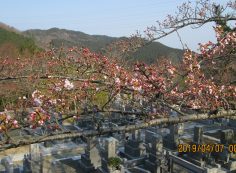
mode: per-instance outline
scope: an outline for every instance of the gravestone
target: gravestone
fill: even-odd
[[[163,148],[163,143],[162,136],[160,135],[157,135],[153,136],[153,141],[149,144],[151,145],[147,145],[147,150],[148,158],[149,159],[145,160],[145,168],[151,172],[152,173],[161,173],[162,171],[161,169],[162,161],[164,161]]]
[[[231,144],[233,143],[234,135],[234,131],[231,129],[225,129],[227,130],[222,130],[221,133],[221,140],[220,138],[221,143],[226,145]]]
[[[29,155],[24,155],[23,164],[23,172],[26,173],[31,173],[31,168]]]
[[[197,144],[201,144],[203,141],[203,127],[199,126],[195,126],[197,127],[194,127],[194,135],[193,142]]]
[[[42,171],[42,157],[41,155],[40,144],[38,143],[34,144],[31,144],[30,147],[31,164],[31,167],[32,173],[41,173]]]
[[[163,138],[163,143],[164,147],[165,147],[171,150],[176,150],[179,143],[178,125],[174,124],[169,126],[170,133]]]
[[[101,166],[101,159],[98,148],[97,149],[98,141],[97,142],[96,138],[92,137],[87,140],[87,147],[84,154],[81,155],[81,160],[79,160],[78,166],[79,172],[84,173],[90,173],[95,172],[96,169]]]
[[[124,172],[121,165],[120,169],[117,169],[108,165],[109,159],[110,158],[115,158],[117,157],[116,150],[116,146],[118,141],[114,138],[112,137],[105,139],[105,146],[104,150],[105,149],[102,153],[103,157],[102,160],[102,164],[101,168],[98,169],[98,172],[101,173],[122,173]]]
[[[132,134],[132,139],[135,140],[140,140],[141,139],[141,135],[140,130],[134,130]]]
[[[2,157],[1,163],[5,168],[5,172],[8,173],[13,173],[14,171],[13,163],[11,158],[8,156],[3,158]]]
[[[115,157],[117,156],[116,153],[116,146],[117,140],[115,138],[111,137],[109,138],[107,138],[105,142],[105,147],[106,157],[105,155],[106,159],[107,159],[111,157]]]
[[[206,153],[202,152],[187,152],[186,159],[195,164],[199,166],[201,166],[205,165],[205,161],[204,158],[207,157]],[[203,127],[201,126],[195,126],[194,128],[193,141],[189,144],[192,145],[201,146],[202,143],[203,145]]]
[[[142,143],[143,143],[140,138],[140,132],[137,130],[135,130],[132,134],[132,138],[126,141],[124,147],[124,153],[127,158],[130,159],[138,158],[139,157],[143,155],[141,154],[146,153],[143,150]]]

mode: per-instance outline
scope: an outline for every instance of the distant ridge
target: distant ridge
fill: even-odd
[[[112,37],[104,35],[90,35],[83,32],[63,29],[56,28],[52,28],[47,30],[33,29],[22,32],[4,23],[0,22],[0,56],[17,57],[21,55],[31,55],[40,48],[45,49],[51,47],[59,48],[60,47],[70,47],[74,46],[83,47],[87,47],[93,51],[99,52],[103,52],[106,47],[113,42],[126,38],[124,37]],[[149,64],[154,63],[158,60],[162,58],[169,59],[176,63],[180,62],[182,58],[183,52],[182,50],[168,47],[158,42],[154,42],[146,46],[141,48],[136,52],[129,57],[129,61],[141,61],[145,62]]]
[[[90,35],[82,32],[56,28],[52,28],[47,30],[33,29],[22,32],[26,36],[34,39],[39,46],[43,48],[47,48],[51,46],[57,48],[62,46],[67,47],[77,46],[82,47],[87,47],[94,51],[100,51],[108,45],[113,42],[122,39],[117,37],[111,37],[103,35]],[[183,51],[179,49],[170,48],[158,42],[154,42],[149,45],[142,48],[133,54],[131,60],[134,61],[143,61],[149,64],[156,62],[159,58],[167,58],[171,60],[177,64],[182,59]]]
[[[36,52],[40,48],[35,44],[34,40],[24,36],[21,32],[14,28],[7,25],[3,23],[0,23],[0,56],[14,58],[18,57],[22,55],[26,56],[27,55],[31,55]]]
[[[21,32],[15,28],[8,25],[2,22],[0,22],[0,28],[8,31],[18,33],[16,34],[21,34]]]

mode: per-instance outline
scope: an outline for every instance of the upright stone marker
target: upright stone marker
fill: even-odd
[[[40,144],[38,143],[34,144],[31,144],[30,147],[31,163],[31,167],[32,173],[41,173],[42,171],[42,161],[40,148]]]

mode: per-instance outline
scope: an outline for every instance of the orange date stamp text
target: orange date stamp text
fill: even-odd
[[[178,147],[178,151],[179,153],[186,152],[184,153],[189,152],[195,153],[199,152],[204,153],[219,152],[223,152],[224,151],[224,147],[226,147],[222,144],[189,144],[185,143],[187,144],[179,144]]]

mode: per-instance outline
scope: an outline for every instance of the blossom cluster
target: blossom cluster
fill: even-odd
[[[219,25],[215,27],[217,42],[218,43],[214,43],[210,41],[204,44],[200,44],[200,48],[201,54],[209,59],[211,58],[211,59],[217,56],[225,56],[233,50],[236,49],[236,32],[233,31],[225,33],[221,25]]]
[[[28,121],[30,124],[30,128],[36,128],[36,127],[45,125],[45,121],[46,123],[49,119],[50,120],[51,117],[50,116],[46,111],[41,108],[37,109],[29,114],[28,117]]]
[[[11,128],[15,128],[19,127],[18,122],[17,120],[13,118],[6,112],[1,112],[0,115],[0,123],[1,121],[0,126],[0,132],[5,131],[5,132],[9,130]]]

